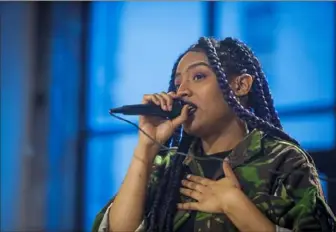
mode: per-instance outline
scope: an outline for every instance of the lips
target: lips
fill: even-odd
[[[197,108],[196,104],[192,103],[191,101],[185,100],[181,100],[182,104],[185,105],[186,105],[186,104],[191,106],[191,109],[188,109],[188,114],[189,116],[193,116],[196,111],[198,107]]]
[[[196,111],[197,107],[198,108],[196,104],[195,104],[190,101],[182,99],[181,101],[182,101],[184,105],[187,104],[192,106],[194,108],[191,110]]]

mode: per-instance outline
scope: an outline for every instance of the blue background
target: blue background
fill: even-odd
[[[248,44],[259,58],[268,79],[275,103],[285,130],[299,141],[306,150],[319,157],[323,154],[335,154],[335,4],[330,2],[101,2],[86,3],[13,3],[1,4],[1,206],[1,230],[23,229],[68,230],[79,228],[89,231],[96,214],[118,190],[127,170],[137,139],[137,130],[129,124],[110,117],[107,111],[113,107],[140,102],[143,94],[167,90],[172,67],[178,56],[203,35],[211,35],[221,39],[228,36],[239,38]],[[323,180],[323,187],[326,195],[336,195]],[[320,165],[318,170],[327,170],[327,166]],[[124,117],[135,122],[137,117]],[[320,158],[326,160],[331,159],[331,155]],[[328,176],[325,172],[321,171],[321,176]],[[20,223],[13,225],[18,218]]]

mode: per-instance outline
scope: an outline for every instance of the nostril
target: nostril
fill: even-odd
[[[185,97],[189,97],[191,94],[192,93],[188,90],[183,90],[185,91],[180,91],[178,95],[182,98]]]

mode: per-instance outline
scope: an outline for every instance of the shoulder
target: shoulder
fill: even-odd
[[[285,165],[289,164],[292,167],[298,167],[304,165],[311,165],[315,166],[312,158],[301,146],[285,140],[276,137],[270,136],[266,136],[263,140],[263,153],[265,158],[274,160],[276,162],[280,165]]]
[[[312,189],[317,190],[319,196],[323,196],[324,195],[320,184],[318,171],[312,158],[303,148],[296,144],[287,141],[272,137],[267,137],[264,142],[264,154],[267,160],[272,160],[273,166],[272,164],[271,172],[277,176],[282,179],[290,185],[294,186],[299,191],[300,189],[304,192],[303,190],[307,191]]]
[[[288,141],[283,140],[276,137],[270,136],[265,136],[262,142],[262,153],[260,157],[256,162],[260,164],[259,169],[261,170],[265,169],[265,173],[267,169],[268,176],[273,176],[285,180],[285,179],[290,181],[290,179],[301,180],[305,179],[306,185],[311,185],[307,182],[311,182],[319,186],[318,175],[317,169],[313,159],[301,146]]]

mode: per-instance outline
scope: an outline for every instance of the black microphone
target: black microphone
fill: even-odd
[[[173,102],[171,111],[165,111],[160,108],[162,107],[153,103],[146,104],[126,105],[121,107],[115,108],[110,109],[109,113],[112,114],[116,113],[120,113],[126,115],[135,115],[154,116],[161,117],[167,119],[172,119],[178,117],[181,113],[182,109],[185,104],[189,104],[194,108],[188,112],[190,115],[194,113],[197,107],[193,104],[179,99],[174,99]]]

